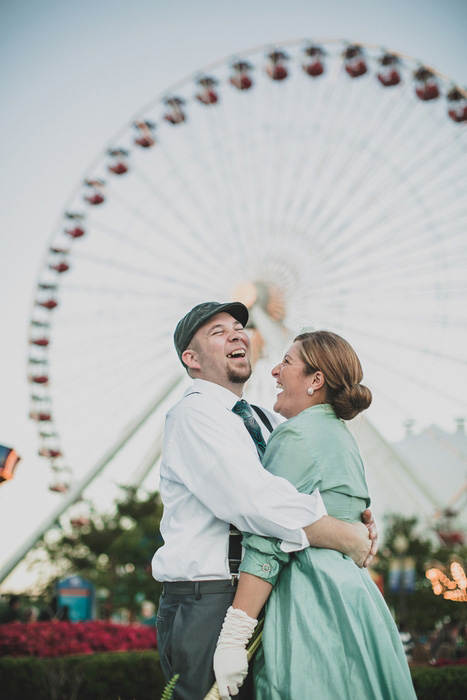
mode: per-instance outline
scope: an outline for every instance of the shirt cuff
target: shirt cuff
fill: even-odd
[[[301,532],[301,544],[298,544],[283,540],[280,545],[280,549],[285,552],[288,553],[296,551],[300,551],[310,546],[305,532],[302,528]],[[312,494],[315,499],[315,516],[308,525],[318,520],[325,515],[328,514],[320,493],[318,489],[315,489]]]

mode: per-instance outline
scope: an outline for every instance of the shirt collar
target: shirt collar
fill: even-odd
[[[239,401],[241,397],[239,397],[228,389],[218,384],[203,379],[195,378],[193,384],[185,393],[186,396],[192,393],[197,393],[208,394],[215,397],[227,408],[231,410],[235,404]]]

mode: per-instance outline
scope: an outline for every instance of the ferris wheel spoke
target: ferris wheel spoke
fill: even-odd
[[[126,272],[131,275],[135,274],[139,277],[147,277],[154,281],[154,270],[146,267],[130,265],[119,260],[113,259],[109,256],[99,256],[78,252],[74,255],[75,259],[91,262],[103,267],[115,268],[121,271]],[[178,291],[185,286],[191,290],[196,286],[196,280],[190,281],[186,280],[176,281],[173,276],[159,272],[158,275],[158,283],[167,286],[176,286]]]
[[[437,192],[440,186],[439,179],[442,178],[446,179],[449,172],[454,169],[454,182],[458,181],[459,176],[455,170],[457,163],[461,160],[463,156],[462,152],[447,153],[444,159],[440,158],[439,154],[444,153],[448,150],[448,146],[453,146],[453,148],[458,145],[452,141],[438,144],[429,151],[426,148],[422,157],[412,163],[408,163],[401,172],[402,176],[406,178],[413,178],[414,174],[419,174],[419,186],[428,190],[432,188]],[[465,178],[465,172],[460,174]],[[437,160],[437,167],[433,164]]]
[[[307,102],[310,85],[304,85],[301,73],[293,83],[288,79],[275,85],[271,95],[275,100],[270,106],[268,112],[278,125],[279,130],[270,122],[268,126],[268,140],[265,144],[268,161],[264,171],[265,179],[263,186],[266,195],[262,201],[258,196],[263,206],[263,220],[266,224],[272,245],[276,245],[282,240],[287,239],[289,233],[286,226],[281,227],[282,210],[289,207],[293,208],[295,199],[300,191],[299,186],[292,192],[287,189],[287,182],[290,183],[291,167],[296,168],[295,154],[293,150],[293,141],[285,137],[297,115],[305,115],[304,106]],[[270,201],[270,206],[266,209],[265,204]],[[296,176],[292,179],[297,181]]]
[[[156,233],[160,240],[165,240],[165,242],[177,243],[181,251],[188,253],[195,257],[199,256],[199,243],[204,242],[203,237],[199,230],[192,226],[188,220],[181,214],[180,210],[169,204],[167,209],[177,222],[181,225],[185,235],[181,238],[181,233],[177,234],[178,226],[170,229],[161,226],[158,220],[154,216],[148,217],[142,209],[136,207],[119,193],[118,195],[114,193],[114,200],[117,201],[135,217],[147,225],[152,234]],[[218,268],[215,258],[213,258],[210,268],[212,274],[219,274]],[[209,248],[204,247],[206,265],[212,254]],[[165,198],[159,193],[159,198],[166,204]]]
[[[336,284],[341,286],[345,283],[359,286],[363,283],[380,285],[391,280],[399,286],[410,286],[414,284],[424,286],[424,282],[433,287],[435,282],[442,283],[446,290],[450,289],[462,279],[464,255],[460,252],[460,257],[455,257],[456,250],[446,252],[441,250],[437,258],[428,254],[419,258],[411,251],[404,251],[401,245],[401,251],[383,249],[388,256],[386,261],[377,263],[375,257],[374,251],[362,252],[362,257],[350,256],[339,261],[328,270],[328,279],[330,284]]]
[[[332,133],[331,120],[328,113],[332,110],[332,95],[338,84],[341,75],[340,64],[335,64],[330,78],[323,88],[322,98],[316,107],[317,111],[321,109],[321,123],[324,127],[324,133],[320,133],[321,137],[317,148],[313,142],[313,161],[303,153],[301,164],[302,164],[301,182],[315,182],[313,197],[316,198],[319,187],[319,181],[317,182],[316,174],[319,174],[321,179],[327,156],[329,152],[327,144],[331,138]],[[287,224],[283,224],[280,231],[300,229],[304,209],[307,205],[309,197],[309,189],[301,190],[297,185],[297,179],[294,178],[295,189],[294,195],[291,199],[292,205],[287,208]],[[310,133],[315,133],[312,129]]]
[[[86,346],[80,351],[80,360],[82,364],[89,356],[96,364],[95,352],[96,344],[98,344],[109,353],[111,361],[120,355],[124,356],[126,352],[132,351],[132,358],[139,356],[145,347],[149,347],[155,359],[159,356],[156,348],[163,342],[168,345],[167,336],[162,336],[155,331],[149,332],[147,327],[148,319],[146,318],[145,323],[137,326],[126,325],[124,329],[115,324],[112,329],[88,326],[89,330],[87,335]],[[74,333],[68,343],[61,343],[56,352],[66,357],[72,352],[80,333]]]
[[[352,199],[360,193],[365,183],[365,178],[362,182],[362,176],[367,174],[368,170],[368,156],[373,154],[372,141],[374,135],[365,124],[365,130],[361,132],[358,138],[357,133],[351,134],[350,129],[343,130],[341,126],[341,132],[335,131],[340,134],[340,138],[344,141],[347,148],[347,161],[339,165],[338,177],[333,178],[333,186],[336,190],[336,205],[334,210],[337,214],[341,209],[339,197],[341,192],[346,201],[352,195]],[[317,229],[321,228],[325,228],[320,219],[316,216],[316,212],[312,212],[309,216],[316,220],[315,225]],[[320,212],[326,213],[326,208],[322,205],[325,200],[323,196],[321,200],[317,200]],[[367,113],[372,114],[373,110],[370,102],[367,109]],[[339,189],[337,186],[342,182],[344,186]],[[360,151],[357,158],[356,151]]]
[[[119,231],[113,227],[108,225],[101,221],[98,222],[91,219],[90,223],[93,229],[93,233],[97,235],[101,233],[122,242],[127,246],[141,254],[148,255],[157,261],[160,261],[161,255],[160,240],[157,248],[148,245],[144,242],[133,239],[130,234]],[[191,261],[184,256],[184,251],[171,252],[170,249],[165,251],[165,261],[167,265],[171,264],[175,267],[185,267],[188,271],[190,268]]]
[[[437,295],[437,291],[427,285],[424,289],[414,283],[412,286],[408,285],[393,290],[389,290],[375,287],[371,289],[371,305],[394,303],[419,306],[420,303],[424,303],[436,300]],[[359,288],[351,290],[352,294],[352,300],[347,302],[344,296],[338,302],[350,308],[354,306],[358,308],[367,303],[369,298],[368,290],[363,284]],[[459,302],[467,295],[466,286],[460,287],[451,287],[450,292],[455,295]],[[322,298],[323,294],[316,298]],[[341,291],[345,292],[345,288]]]
[[[334,76],[327,82],[327,90],[323,85],[320,101],[310,109],[310,115],[316,115],[310,127],[310,133],[315,137],[319,137],[319,145],[322,149],[316,151],[315,159],[306,158],[306,153],[302,148],[301,166],[308,164],[308,172],[304,171],[305,178],[313,185],[307,190],[302,190],[300,198],[297,203],[297,212],[295,220],[295,226],[300,227],[300,222],[309,203],[315,206],[310,219],[315,216],[322,206],[319,197],[320,187],[326,175],[325,167],[332,162],[332,156],[335,151],[335,135],[341,127],[337,126],[330,132],[328,128],[324,134],[320,131],[320,124],[330,125],[333,120],[328,118],[333,105],[332,95],[336,93],[336,87],[345,80],[347,96],[349,97],[353,86],[350,85],[351,79],[343,73],[341,60],[335,64]],[[337,181],[344,166],[339,158],[339,163],[332,172],[333,182]],[[343,118],[349,111],[349,106],[346,110],[345,101],[339,98],[339,112]],[[314,83],[310,89],[315,89]]]
[[[219,227],[223,230],[229,231],[234,227],[232,233],[237,234],[230,239],[226,237],[225,243],[235,255],[234,241],[238,238],[238,230],[235,222],[236,218],[228,220],[225,212],[237,211],[236,203],[238,199],[238,192],[234,190],[230,191],[225,187],[220,187],[220,183],[228,184],[224,173],[221,168],[220,158],[212,158],[211,155],[222,148],[222,140],[213,147],[213,133],[212,124],[208,127],[204,120],[198,116],[197,120],[198,130],[190,130],[190,138],[184,133],[184,148],[180,150],[184,158],[175,163],[168,150],[163,148],[162,151],[166,159],[171,164],[171,171],[177,179],[184,183],[183,186],[188,188],[188,193],[196,206],[197,211],[212,211],[213,217],[210,224],[206,226],[207,230],[217,231]],[[192,163],[198,166],[196,179],[189,180],[182,174],[188,163]],[[206,113],[213,109],[217,111],[218,105],[212,107],[204,107]],[[207,193],[216,194],[207,201]],[[202,137],[198,131],[203,128],[206,130]],[[211,113],[211,120],[216,115]],[[223,250],[225,254],[225,244]]]
[[[349,184],[349,189],[359,186],[367,177],[369,170],[373,169],[374,165],[368,162],[368,157],[374,154],[376,150],[387,152],[391,146],[392,140],[400,136],[401,130],[407,123],[407,111],[403,109],[404,99],[412,86],[407,82],[399,88],[398,95],[388,93],[383,100],[383,94],[379,94],[381,105],[379,112],[375,109],[374,94],[367,90],[368,99],[360,111],[365,115],[364,120],[368,119],[367,115],[371,115],[369,123],[365,127],[364,135],[365,145],[363,151],[361,142],[362,136],[358,137],[355,129],[352,135],[351,148],[346,160],[341,166],[341,176],[345,178]]]
[[[339,162],[337,171],[333,178],[334,186],[337,190],[337,186],[340,182],[347,183],[347,187],[344,196],[353,191],[360,185],[360,181],[367,173],[368,165],[366,162],[367,158],[366,154],[371,150],[373,142],[381,132],[382,122],[390,117],[394,108],[395,100],[393,100],[390,108],[384,103],[379,113],[373,109],[373,103],[369,102],[366,110],[361,109],[362,112],[371,115],[369,122],[365,127],[365,149],[362,154],[362,149],[360,139],[351,137],[348,128],[346,133],[349,133],[348,140],[349,146],[346,157]],[[323,211],[323,200],[317,202],[316,211],[310,212],[310,218],[314,219],[319,211]],[[335,209],[338,213],[342,203],[337,199]],[[393,125],[394,136],[397,134],[397,121]],[[338,133],[339,127],[336,127],[336,133]],[[359,94],[360,98],[363,96]]]
[[[345,265],[341,263],[337,268],[336,276],[340,280],[352,279],[358,276],[362,277],[368,282],[384,279],[389,280],[395,278],[395,269],[399,278],[403,275],[409,275],[412,280],[419,280],[430,277],[431,282],[435,279],[443,281],[447,288],[451,285],[456,276],[456,269],[462,274],[466,261],[465,253],[460,246],[447,252],[440,250],[437,260],[434,255],[430,255],[425,258],[416,256],[412,250],[404,250],[402,246],[400,250],[386,251],[388,259],[384,261],[378,260],[373,251],[368,251],[363,260],[356,256],[347,259]],[[449,272],[449,278],[445,279],[445,267]],[[367,268],[371,264],[371,271]]]
[[[449,260],[440,261],[438,270],[432,262],[426,264],[425,268],[416,265],[398,264],[397,260],[393,260],[386,266],[378,266],[370,272],[364,265],[352,269],[345,268],[345,274],[339,274],[339,268],[332,275],[331,270],[326,280],[326,293],[343,291],[347,294],[357,294],[361,291],[370,290],[376,296],[380,296],[382,285],[397,285],[398,291],[395,297],[390,294],[384,293],[386,299],[400,297],[400,292],[405,293],[415,290],[426,293],[431,291],[434,296],[443,296],[444,300],[463,294],[463,288],[454,285],[454,279],[452,274],[453,268],[449,266]],[[443,261],[446,265],[446,271],[442,270]],[[446,279],[448,272],[452,273],[450,278]],[[366,262],[371,265],[371,259]],[[463,268],[459,267],[460,273]]]
[[[465,252],[461,246],[445,252],[442,248],[437,252],[435,244],[425,258],[416,254],[412,246],[402,244],[393,248],[384,246],[385,257],[383,260],[372,246],[366,249],[336,259],[332,267],[327,270],[327,286],[348,284],[353,285],[358,280],[363,280],[367,285],[375,282],[380,284],[383,279],[388,281],[397,277],[402,279],[402,275],[406,275],[406,280],[420,280],[426,277],[431,284],[434,278],[442,279],[446,286],[450,286],[454,280],[456,268],[462,273],[465,268],[466,257]],[[444,265],[449,269],[449,279],[445,280]]]
[[[241,135],[230,123],[228,111],[223,112],[222,118],[217,110],[208,121],[208,113],[204,125],[206,132],[206,146],[205,151],[211,154],[216,154],[217,158],[211,158],[209,170],[213,173],[216,184],[215,192],[219,195],[225,219],[225,212],[230,212],[230,222],[224,222],[225,229],[228,233],[227,238],[234,244],[235,254],[242,258],[246,258],[248,253],[248,234],[250,227],[248,223],[248,197],[246,185],[246,174],[242,176],[242,168],[240,151]],[[223,191],[219,194],[219,182],[224,184]]]
[[[142,385],[149,386],[151,382],[157,383],[161,378],[155,370],[156,365],[162,369],[162,374],[168,370],[177,368],[174,361],[157,364],[157,358],[149,351],[141,352],[134,358],[138,363],[138,371],[129,377],[127,356],[123,353],[112,356],[105,368],[108,378],[106,386],[116,394],[121,394],[126,385],[134,385],[136,374],[145,376]],[[102,363],[88,362],[84,359],[78,371],[71,371],[64,375],[59,372],[60,382],[60,392],[66,394],[73,392],[78,395],[83,386],[83,376],[89,382],[97,383],[97,386],[102,386],[102,373],[104,369]],[[88,404],[86,392],[81,403]]]
[[[395,214],[392,200],[398,193],[393,191],[393,197],[388,197],[386,188],[379,188],[378,190],[374,188],[366,201],[360,202],[353,201],[353,208],[341,222],[337,228],[331,228],[331,218],[322,223],[333,245],[328,247],[328,254],[338,253],[338,249],[342,250],[344,242],[348,242],[355,247],[356,243],[354,233],[358,232],[359,243],[366,238],[370,240],[372,233],[380,220],[384,222],[386,216],[391,226],[404,225],[404,214]],[[376,206],[380,207],[379,214]]]
[[[184,244],[184,239],[180,238],[181,232],[177,234],[180,222],[186,227],[190,224],[180,216],[172,205],[170,213],[175,215],[178,221],[176,226],[169,229],[161,224],[160,213],[156,222],[155,214],[148,216],[140,209],[136,207],[120,193],[114,193],[114,202],[133,214],[134,218],[141,221],[147,228],[147,234],[144,240],[150,239],[157,248],[153,248],[132,240],[130,236],[104,225],[105,232],[118,237],[137,248],[143,247],[154,256],[160,258],[161,243],[167,252],[169,260],[171,255],[175,266],[185,264],[188,268],[192,262],[194,256],[198,257],[204,252],[210,255],[210,249],[205,246],[204,249],[199,247],[199,242],[194,241],[188,245]],[[214,263],[211,268],[213,274],[217,274],[217,268]],[[188,230],[197,237],[193,226]]]
[[[186,279],[189,280],[192,270],[193,262],[193,258],[186,255],[186,251],[180,250],[167,250],[167,246],[164,246],[164,264],[165,270],[170,277],[166,277],[168,283],[174,280],[174,272],[184,270],[187,275]],[[148,254],[159,266],[161,259],[161,243],[157,249],[149,247],[143,243],[133,241],[125,236],[120,236],[114,230],[109,227],[103,226],[101,222],[94,230],[95,235],[101,232],[112,237],[116,237],[124,242],[125,245],[128,245],[137,252],[139,256],[144,255],[146,263]],[[78,259],[79,254],[75,255]]]
[[[405,173],[401,170],[398,174],[398,182],[396,190],[393,188],[389,189],[384,181],[378,183],[379,191],[377,191],[371,178],[368,178],[367,181],[371,188],[367,194],[362,187],[359,187],[357,197],[365,194],[366,197],[360,205],[360,209],[366,211],[373,208],[375,211],[375,215],[372,224],[377,222],[378,217],[384,217],[386,212],[392,214],[393,207],[396,202],[399,195],[399,190],[406,186]],[[382,208],[378,209],[381,203],[381,199],[378,195],[385,194],[385,200],[386,209]],[[353,190],[351,182],[347,190],[347,195]],[[335,212],[339,213],[339,207],[336,207]],[[420,170],[423,176],[423,169]],[[346,227],[342,227],[344,231]],[[425,176],[424,181],[427,181]]]
[[[378,397],[378,401],[383,403],[391,413],[397,414],[404,423],[412,418],[411,412],[407,404],[407,402],[399,401],[390,393],[389,384],[386,384],[376,378],[371,377],[371,391]],[[367,381],[364,376],[364,383]],[[365,371],[365,377],[367,372]]]
[[[373,357],[373,363],[379,367],[387,370],[393,374],[393,376],[397,376],[419,387],[429,394],[431,394],[433,390],[432,384],[404,370],[403,368],[395,366],[383,361],[380,357],[377,358]],[[467,405],[467,401],[462,399],[450,392],[444,390],[438,386],[437,391],[438,396],[447,399],[448,402],[464,409]]]
[[[206,207],[200,208],[200,198],[195,195],[191,183],[181,174],[182,168],[173,168],[174,177],[179,181],[183,188],[184,195],[187,200],[191,200],[191,210],[202,216],[200,223],[196,228],[196,236],[199,242],[203,244],[211,256],[213,254],[212,250],[213,242],[212,237],[208,237],[210,231],[215,230],[215,223],[211,217],[206,215],[210,213],[210,208]],[[169,199],[166,196],[162,198],[162,203],[180,223],[184,226],[184,230],[195,230],[192,221],[188,222],[184,215],[171,204]],[[135,172],[137,176],[146,186],[155,200],[161,199],[160,188],[145,175],[141,169],[135,168]],[[219,247],[214,240],[214,251],[219,251]]]
[[[368,338],[373,338],[386,344],[393,345],[419,353],[425,354],[438,359],[442,359],[456,364],[467,365],[467,359],[449,354],[449,353],[444,351],[437,351],[423,345],[414,345],[400,340],[390,336],[385,336],[369,331],[365,332],[361,327],[353,328],[340,324],[343,329],[347,332],[349,331]]]
[[[392,312],[386,311],[384,316],[387,323],[399,324],[402,328],[413,329],[415,323],[418,328],[426,329],[430,329],[437,326],[440,327],[446,326],[447,322],[458,330],[462,327],[467,327],[467,320],[459,315],[457,316],[450,314],[447,319],[445,315],[435,315],[432,311],[428,310],[424,314],[420,313],[414,313],[408,314],[406,305],[402,311],[397,307]],[[364,318],[371,324],[376,325],[377,321],[381,319],[381,314],[377,311],[370,311],[366,308],[363,315],[358,316]],[[330,321],[340,322],[336,316],[330,316]]]
[[[320,174],[316,189],[312,198],[301,207],[301,215],[297,223],[297,227],[303,227],[303,219],[313,221],[314,231],[321,226],[320,214],[327,209],[328,193],[332,187],[331,183],[335,182],[338,155],[340,141],[338,136],[341,132],[348,111],[354,109],[353,105],[357,102],[358,98],[357,90],[352,90],[353,85],[351,85],[341,69],[340,80],[343,84],[342,88],[343,96],[339,102],[338,119],[330,119],[326,129],[321,135],[322,148],[316,168],[316,172]]]
[[[161,332],[161,324],[162,314],[156,317],[156,321],[148,328],[148,324],[151,320],[152,312],[149,317],[146,315],[143,323],[136,326],[129,324],[125,324],[123,330],[120,324],[114,323],[111,327],[107,324],[91,324],[87,326],[89,333],[86,337],[86,343],[81,345],[80,352],[80,361],[82,362],[89,357],[97,364],[101,363],[101,359],[96,359],[95,350],[97,345],[103,348],[109,355],[109,361],[121,354],[125,354],[129,348],[135,348],[139,353],[148,346],[153,357],[158,358],[159,354],[164,354],[165,348],[171,346],[171,339],[165,331],[165,326]],[[63,339],[59,345],[55,344],[54,356],[62,359],[63,366],[70,367],[66,360],[73,351],[82,334],[82,326],[77,325],[69,330],[67,343]],[[76,374],[79,376],[79,369]]]
[[[374,364],[387,370],[392,373],[393,376],[397,376],[402,378],[409,382],[409,384],[419,386],[427,395],[432,394],[433,386],[430,382],[424,380],[407,371],[399,366],[397,367],[384,361],[379,357],[373,359]],[[451,404],[455,405],[459,408],[465,409],[467,402],[449,391],[446,391],[438,384],[436,391],[437,393],[437,400],[444,398]]]
[[[145,267],[131,266],[109,256],[104,257],[79,252],[75,256],[75,260],[81,260],[92,263],[101,272],[103,272],[102,268],[109,268],[120,272],[127,273],[126,279],[130,281],[137,279],[139,286],[142,279],[147,279],[152,282],[151,288],[155,289],[156,294],[158,289],[154,287],[154,270],[150,270]],[[175,288],[178,297],[184,288],[191,292],[195,289],[203,290],[205,286],[195,280],[191,281],[182,279],[180,283],[176,283],[173,276],[160,272],[157,280],[160,290],[163,284],[164,294],[167,289]],[[64,286],[65,289],[74,290],[73,286]]]
[[[419,233],[423,231],[424,221],[412,214],[414,221],[412,227],[410,222],[404,221],[404,215],[394,214],[390,208],[385,216],[384,206],[379,219],[382,231],[387,230],[385,244],[393,247],[400,246],[401,242],[399,237],[393,235],[395,227],[403,227],[404,233],[404,239],[401,246],[414,245],[419,245],[428,247],[431,243],[429,238],[424,244],[424,238],[420,239]],[[366,252],[374,250],[374,245],[371,238],[375,226],[378,226],[378,217],[375,215],[374,219],[364,225],[359,224],[358,218],[352,222],[350,218],[347,222],[347,226],[342,226],[342,231],[347,233],[348,246],[344,248],[342,238],[340,241],[340,250],[337,236],[334,241],[334,246],[329,249],[328,254],[335,253],[334,258],[337,262],[340,252],[347,252],[350,246],[361,253],[362,242],[366,238],[368,241]],[[433,228],[437,225],[446,225],[443,216],[444,212],[432,216]],[[355,240],[356,234],[359,240],[359,244]],[[440,217],[441,221],[437,221],[436,216]]]

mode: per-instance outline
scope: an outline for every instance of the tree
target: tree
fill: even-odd
[[[430,582],[426,577],[426,570],[434,565],[447,569],[454,558],[461,562],[467,561],[467,548],[458,545],[449,547],[438,543],[433,539],[431,530],[418,535],[418,519],[392,514],[385,517],[386,524],[384,541],[378,553],[377,562],[373,568],[384,577],[384,594],[386,601],[395,614],[396,622],[405,622],[409,628],[423,634],[430,632],[439,621],[447,617],[457,620],[467,620],[467,604],[444,599],[442,595],[435,595]],[[415,588],[413,592],[404,591],[401,585],[398,591],[390,591],[390,564],[407,557],[413,558],[415,566]],[[401,544],[407,546],[401,548]]]
[[[152,578],[150,565],[153,554],[163,542],[159,529],[162,507],[159,494],[155,492],[140,497],[134,487],[122,487],[123,497],[116,502],[114,513],[100,514],[92,513],[88,522],[75,523],[75,527],[60,531],[59,537],[45,536],[37,547],[45,551],[57,574],[54,579],[73,574],[79,575],[94,583],[98,592],[98,617],[108,617],[112,610],[123,608],[128,609],[132,618],[140,612],[142,600],[148,600],[157,603],[160,593],[160,584]],[[48,590],[54,582],[50,581]]]

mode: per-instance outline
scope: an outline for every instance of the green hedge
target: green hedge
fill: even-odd
[[[157,651],[97,654],[49,659],[31,657],[0,657],[0,696],[6,700],[49,700],[54,697],[63,700],[137,700],[160,700],[165,684],[160,669]],[[436,667],[413,667],[411,671],[418,700],[465,700],[467,684],[467,665]]]
[[[63,700],[130,700],[160,700],[165,684],[159,664],[158,654],[154,650],[144,652],[117,652],[79,656],[59,657],[47,659],[33,657],[0,657],[0,696],[6,700],[49,700],[54,697]]]
[[[467,696],[467,665],[448,665],[439,667],[412,667],[411,672],[414,685],[418,700],[464,700]]]

